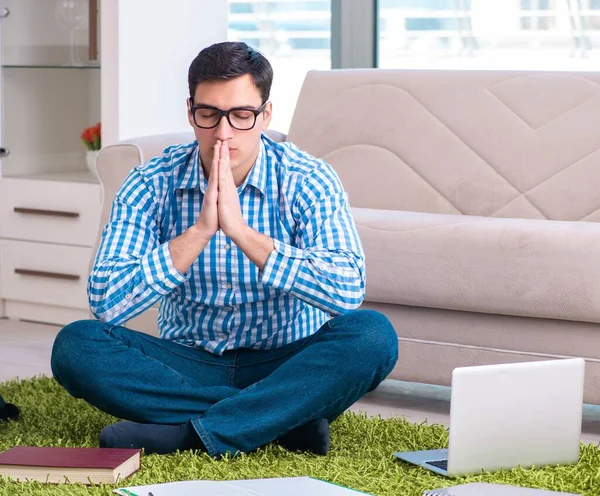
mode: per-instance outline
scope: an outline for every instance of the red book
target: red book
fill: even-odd
[[[101,483],[112,484],[127,477],[139,469],[140,465],[141,449],[87,448],[42,447],[18,446],[0,453],[0,476],[8,477],[19,481],[34,480],[51,483],[71,483],[96,484]]]

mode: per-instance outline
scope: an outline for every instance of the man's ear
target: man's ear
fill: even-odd
[[[190,109],[193,104],[191,98],[187,98],[186,101],[187,112],[188,120],[189,124],[194,128],[195,128],[195,123],[194,123],[192,114]]]
[[[265,107],[262,114],[263,116],[263,122],[262,129],[263,131],[267,129],[268,129],[272,116],[272,103],[269,101]]]

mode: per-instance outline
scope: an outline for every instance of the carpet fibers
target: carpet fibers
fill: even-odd
[[[346,413],[332,424],[332,445],[329,455],[323,457],[289,453],[279,446],[271,445],[250,454],[216,461],[204,454],[185,452],[167,456],[142,456],[142,468],[130,478],[114,487],[193,479],[213,479],[217,480],[308,475],[377,495],[421,495],[422,490],[469,482],[494,482],[557,490],[596,496],[600,494],[600,447],[582,444],[580,461],[577,465],[526,469],[516,469],[452,480],[437,476],[425,470],[396,461],[391,455],[395,450],[436,449],[447,444],[447,432],[443,426],[410,423],[402,418],[384,419]],[[101,428],[115,419],[70,396],[49,378],[36,378],[0,384],[0,393],[21,407],[22,415],[18,421],[0,425],[0,452],[16,445],[65,446],[97,446],[97,437]],[[46,485],[35,482],[17,483],[0,478],[0,495],[109,495],[114,486]]]

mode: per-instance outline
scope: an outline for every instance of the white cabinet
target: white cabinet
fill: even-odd
[[[76,182],[71,174],[71,181],[58,181],[55,174],[50,174],[51,179],[43,179],[40,174],[33,178],[2,178],[0,184],[0,291],[4,300],[4,311],[8,317],[34,321],[61,324],[88,317],[86,290],[87,275],[97,232],[101,202],[101,193],[99,185],[85,182]]]
[[[79,137],[85,128],[102,121],[103,147],[133,136],[176,132],[187,129],[185,100],[187,96],[187,68],[197,53],[208,44],[226,40],[228,0],[40,0],[39,0],[0,0],[0,112],[0,316],[63,325],[75,320],[90,317],[87,304],[86,285],[100,221],[102,189],[94,173],[87,169],[84,146]]]
[[[101,187],[92,171],[87,169],[84,146],[80,139],[83,129],[101,121],[101,71],[98,52],[98,1],[91,0],[0,0],[1,63],[1,96],[0,229],[0,307],[7,317],[64,325],[75,318],[88,318],[85,283],[98,225],[101,202]]]
[[[57,181],[54,173],[50,180],[32,178],[28,179],[3,178],[0,185],[0,238],[12,239],[90,247],[94,246],[98,229],[99,215],[99,207],[101,203],[101,192],[98,184],[70,181]]]
[[[54,307],[52,315],[58,315],[61,309],[70,316],[78,313],[80,318],[86,318],[88,314],[88,306],[86,294],[86,286],[89,260],[92,254],[92,248],[64,245],[9,240],[3,239],[0,259],[3,269],[1,274],[7,313],[14,311],[15,315],[29,320],[48,321],[46,305]],[[26,302],[39,304],[38,311],[31,315],[20,315],[19,306],[13,303]]]
[[[101,192],[99,184],[73,181],[75,175],[69,174],[71,181],[58,181],[55,174],[49,174],[50,179],[43,179],[42,174],[29,178],[1,178],[0,183],[0,293],[4,302],[4,313],[11,318],[57,324],[62,324],[89,317],[86,294],[86,283],[100,216]]]

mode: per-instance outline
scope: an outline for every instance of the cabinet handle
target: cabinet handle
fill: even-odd
[[[65,280],[71,280],[75,281],[80,279],[80,275],[70,274],[58,273],[43,271],[27,269],[19,268],[15,268],[14,271],[16,274],[28,276],[44,277],[49,278]]]
[[[9,9],[5,7],[1,7],[0,10],[0,18],[6,18],[10,14],[10,10]]]
[[[14,207],[14,212],[17,213],[35,215],[53,216],[60,217],[75,218],[79,217],[79,213],[77,212],[60,211],[40,209],[36,209],[20,207]]]

